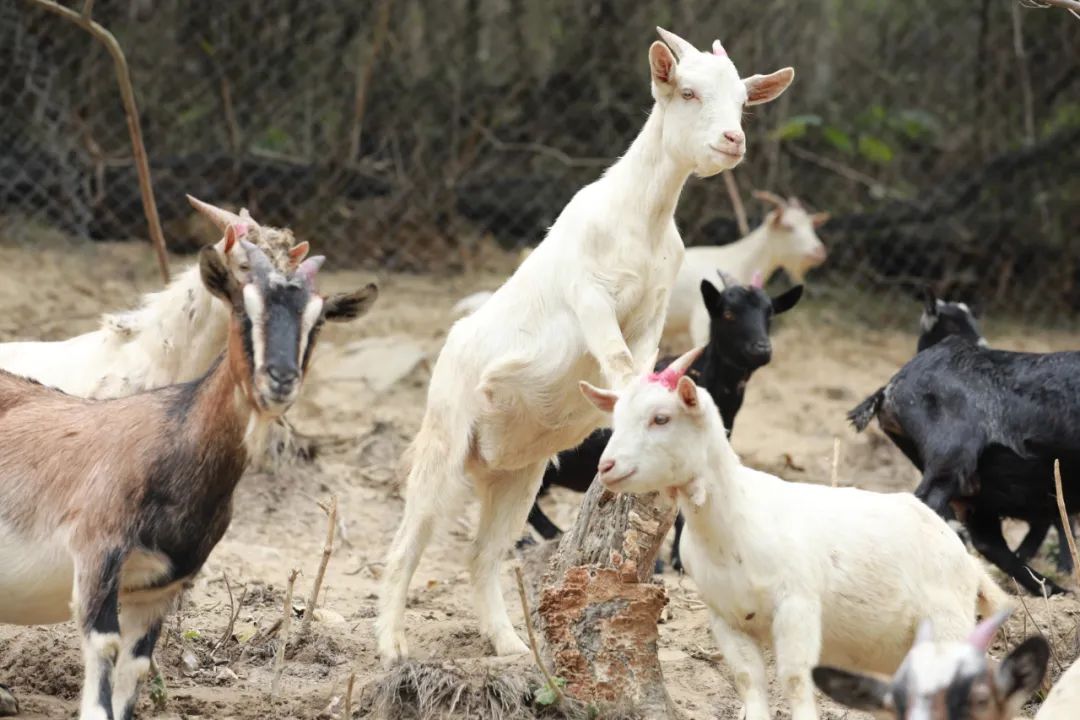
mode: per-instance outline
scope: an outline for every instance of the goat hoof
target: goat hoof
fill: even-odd
[[[384,667],[389,668],[398,663],[408,659],[409,655],[407,641],[403,632],[398,631],[389,633],[380,633],[378,639],[378,644],[379,654],[382,660]]]
[[[506,631],[493,638],[492,642],[497,656],[505,656],[525,654],[530,652],[529,647],[512,631]]]
[[[17,700],[11,691],[7,686],[0,684],[0,717],[11,717],[19,714],[19,705]]]
[[[671,566],[674,571],[680,574],[684,573],[684,568],[680,558],[675,556],[671,561]]]
[[[662,574],[665,568],[665,564],[661,559],[657,559],[654,564],[654,574]]]

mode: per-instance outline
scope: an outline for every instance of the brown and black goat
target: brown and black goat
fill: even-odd
[[[235,245],[246,251],[250,272],[238,280],[216,248],[204,248],[199,259],[202,282],[231,309],[226,351],[201,379],[117,399],[88,401],[0,371],[0,601],[0,623],[33,624],[61,622],[74,615],[82,635],[85,672],[80,714],[82,720],[131,719],[140,682],[146,674],[163,619],[186,581],[197,573],[230,524],[232,494],[249,460],[254,456],[269,424],[284,413],[297,398],[322,322],[351,320],[363,314],[376,298],[376,286],[325,298],[314,292],[314,277],[324,258],[308,258],[290,275],[278,271],[255,245],[239,238],[245,229],[237,224],[226,230],[225,253]]]

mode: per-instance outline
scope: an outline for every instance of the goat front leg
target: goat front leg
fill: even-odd
[[[118,604],[120,573],[124,554],[117,548],[98,556],[76,559],[76,600],[82,633],[82,642],[84,661],[84,677],[79,720],[114,720],[112,675],[120,646],[119,608]]]
[[[1048,594],[1064,593],[1065,590],[1021,561],[1014,552],[1010,550],[1003,536],[1000,518],[991,514],[974,511],[969,514],[966,524],[976,550],[992,563],[1008,574],[1030,593],[1037,596],[1042,595],[1042,585],[1044,582]]]
[[[635,374],[634,359],[620,328],[614,305],[614,299],[600,288],[593,285],[584,285],[579,287],[573,306],[588,350],[598,363],[609,386],[613,389],[619,390],[629,384]]]
[[[778,678],[792,711],[792,720],[818,720],[818,715],[814,699],[811,671],[818,662],[821,650],[821,603],[808,598],[789,597],[781,602],[774,615],[772,631]]]
[[[140,688],[150,669],[152,654],[160,633],[163,620],[171,601],[160,601],[147,603],[131,602],[126,600],[120,614],[120,650],[116,664],[113,692],[113,714],[117,720],[132,720]]]
[[[732,673],[735,686],[744,705],[742,720],[770,720],[768,701],[768,687],[765,662],[760,649],[751,637],[731,627],[710,610],[710,624],[718,646]]]

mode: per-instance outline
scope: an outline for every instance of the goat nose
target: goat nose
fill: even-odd
[[[278,384],[287,384],[296,380],[298,373],[296,369],[291,367],[274,364],[270,364],[265,368],[271,380]]]
[[[723,133],[724,138],[736,145],[742,145],[745,141],[745,136],[743,132],[730,130]]]
[[[600,475],[604,475],[610,473],[614,468],[616,464],[614,460],[602,460],[598,466],[598,470]]]

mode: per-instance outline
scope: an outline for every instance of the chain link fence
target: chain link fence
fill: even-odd
[[[777,103],[753,108],[744,125],[751,143],[748,158],[734,174],[754,221],[765,211],[748,198],[753,187],[793,196],[834,217],[820,232],[830,251],[829,262],[811,276],[817,292],[895,300],[925,284],[996,312],[1054,324],[1071,319],[1080,302],[1080,21],[1061,9],[1034,8],[1003,0],[822,0],[805,4],[776,0],[366,0],[229,0],[98,0],[93,17],[114,32],[128,55],[166,236],[172,250],[192,250],[200,241],[183,194],[247,207],[263,222],[290,226],[340,264],[430,272],[458,272],[485,242],[513,249],[537,242],[568,199],[630,145],[650,106],[646,52],[659,23],[704,48],[718,35],[744,75],[794,65],[797,81]],[[45,223],[86,239],[146,238],[146,227],[111,58],[82,31],[22,0],[3,0],[0,17],[0,240],[18,243],[27,224]],[[687,244],[728,243],[739,236],[722,180],[691,181],[677,213]]]

